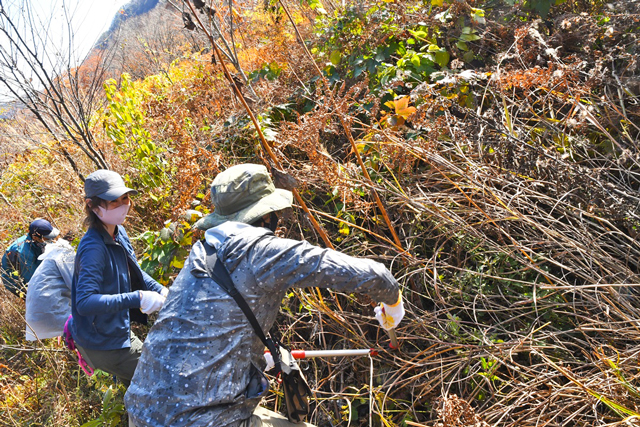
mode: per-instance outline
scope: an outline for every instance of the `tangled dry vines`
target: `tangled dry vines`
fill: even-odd
[[[366,358],[317,360],[302,363],[316,398],[310,421],[318,425],[435,426],[449,427],[490,426],[640,426],[640,331],[639,154],[638,41],[640,14],[632,9],[590,15],[570,12],[570,8],[593,2],[569,2],[566,11],[544,21],[522,14],[508,26],[501,23],[501,10],[476,29],[479,39],[468,45],[484,62],[465,61],[461,50],[449,42],[458,23],[436,19],[437,7],[409,10],[405,2],[391,2],[387,9],[403,25],[393,37],[408,37],[404,28],[423,21],[438,31],[452,57],[448,68],[419,83],[404,81],[400,69],[385,83],[352,76],[329,87],[303,77],[316,74],[304,51],[284,33],[277,39],[291,44],[271,50],[259,43],[247,52],[271,53],[274,64],[287,64],[278,80],[253,82],[260,99],[251,105],[255,111],[274,111],[274,104],[289,106],[276,125],[262,117],[260,124],[275,134],[271,144],[288,184],[296,186],[339,250],[384,261],[402,283],[408,314],[398,331],[401,349],[381,352],[372,362]],[[214,64],[208,64],[168,92],[158,89],[158,100],[150,98],[144,106],[154,140],[165,141],[175,155],[175,206],[186,208],[214,172],[232,163],[266,160],[253,130]],[[388,339],[371,317],[372,302],[356,295],[296,291],[288,296],[279,320],[282,337],[295,348],[386,348]],[[321,241],[304,214],[294,213],[282,231],[290,237]],[[342,43],[345,52],[385,42],[373,24]],[[480,2],[456,2],[450,13],[465,19]],[[402,245],[399,249],[371,190],[379,195]],[[372,180],[364,177],[343,122],[347,125]],[[357,17],[365,7],[358,4],[345,12]],[[270,35],[287,27],[281,21],[265,32]],[[382,96],[390,91],[401,95],[385,104]],[[281,398],[276,392],[267,404],[278,408]],[[244,52],[241,61],[256,61]],[[311,112],[301,107],[311,100]]]
[[[563,16],[557,20],[560,29],[554,36],[542,35],[536,22],[514,29],[513,45],[490,72],[476,72],[472,80],[417,86],[410,97],[418,106],[407,129],[380,128],[373,119],[364,124],[353,107],[332,112],[322,107],[284,130],[291,143],[306,152],[319,149],[323,127],[344,142],[335,114],[362,125],[368,165],[378,172],[375,189],[382,195],[412,257],[403,264],[396,248],[373,234],[390,237],[367,193],[350,193],[339,200],[358,212],[356,221],[370,232],[368,245],[346,239],[342,245],[360,254],[388,259],[402,278],[411,318],[400,330],[402,351],[382,353],[374,378],[375,412],[396,424],[459,426],[484,425],[516,426],[633,425],[640,423],[637,356],[640,308],[638,297],[640,243],[637,238],[640,173],[638,166],[638,98],[616,76],[615,68],[625,61],[622,57],[568,49],[563,31],[577,24],[594,39],[608,30],[581,16]],[[313,366],[311,373],[319,396],[315,420],[346,418],[344,400],[352,416],[358,399],[368,400],[368,365],[363,360],[330,362],[328,367]],[[337,310],[330,313],[344,328],[323,321],[326,307],[315,304],[320,313],[308,323],[320,322],[321,333],[310,327],[308,337],[296,326],[295,338],[300,345],[361,346],[386,343],[371,324],[364,330],[358,327],[363,318]],[[368,187],[348,152],[324,148],[321,156],[307,156],[326,180],[300,180],[326,191]],[[337,94],[351,106],[366,98],[352,90]],[[476,96],[472,104],[460,102],[463,94],[453,89],[464,85]],[[625,69],[638,69],[634,58]],[[358,305],[351,298],[341,307]],[[537,65],[545,55],[545,67]],[[352,395],[354,384],[362,386]],[[621,39],[608,40],[617,46]]]

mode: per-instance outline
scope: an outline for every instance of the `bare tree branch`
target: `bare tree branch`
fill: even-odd
[[[91,116],[104,101],[99,95],[102,91],[102,83],[106,79],[105,67],[113,58],[113,52],[108,50],[93,52],[98,58],[86,66],[87,58],[81,63],[74,58],[74,30],[71,24],[72,18],[63,1],[65,33],[65,46],[56,46],[53,34],[53,19],[49,17],[44,24],[38,22],[38,16],[29,1],[23,0],[21,4],[15,4],[12,11],[20,11],[15,16],[0,3],[0,86],[34,116],[55,142],[55,147],[69,162],[78,176],[82,178],[76,162],[65,147],[65,142],[70,142],[79,148],[96,167],[109,169],[109,165],[103,153],[97,145],[90,128]],[[60,49],[53,54],[50,49]]]

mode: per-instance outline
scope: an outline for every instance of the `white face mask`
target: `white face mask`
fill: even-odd
[[[96,213],[103,223],[110,225],[118,225],[122,224],[125,220],[127,214],[131,204],[124,204],[116,208],[109,210],[106,209],[101,206],[98,206],[98,211],[93,211]]]

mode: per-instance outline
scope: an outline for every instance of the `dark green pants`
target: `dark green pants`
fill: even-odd
[[[128,387],[136,369],[141,353],[143,344],[141,340],[131,333],[131,347],[114,350],[96,350],[86,349],[76,345],[82,356],[91,368],[100,370],[116,376],[124,385]]]

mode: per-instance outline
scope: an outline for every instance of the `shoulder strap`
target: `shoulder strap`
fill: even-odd
[[[257,335],[269,350],[274,358],[274,361],[279,358],[279,352],[272,339],[266,337],[261,327],[251,309],[241,293],[237,290],[229,273],[226,268],[218,258],[215,249],[204,241],[203,243],[206,253],[206,265],[207,271],[210,277],[233,298],[244,313]]]

